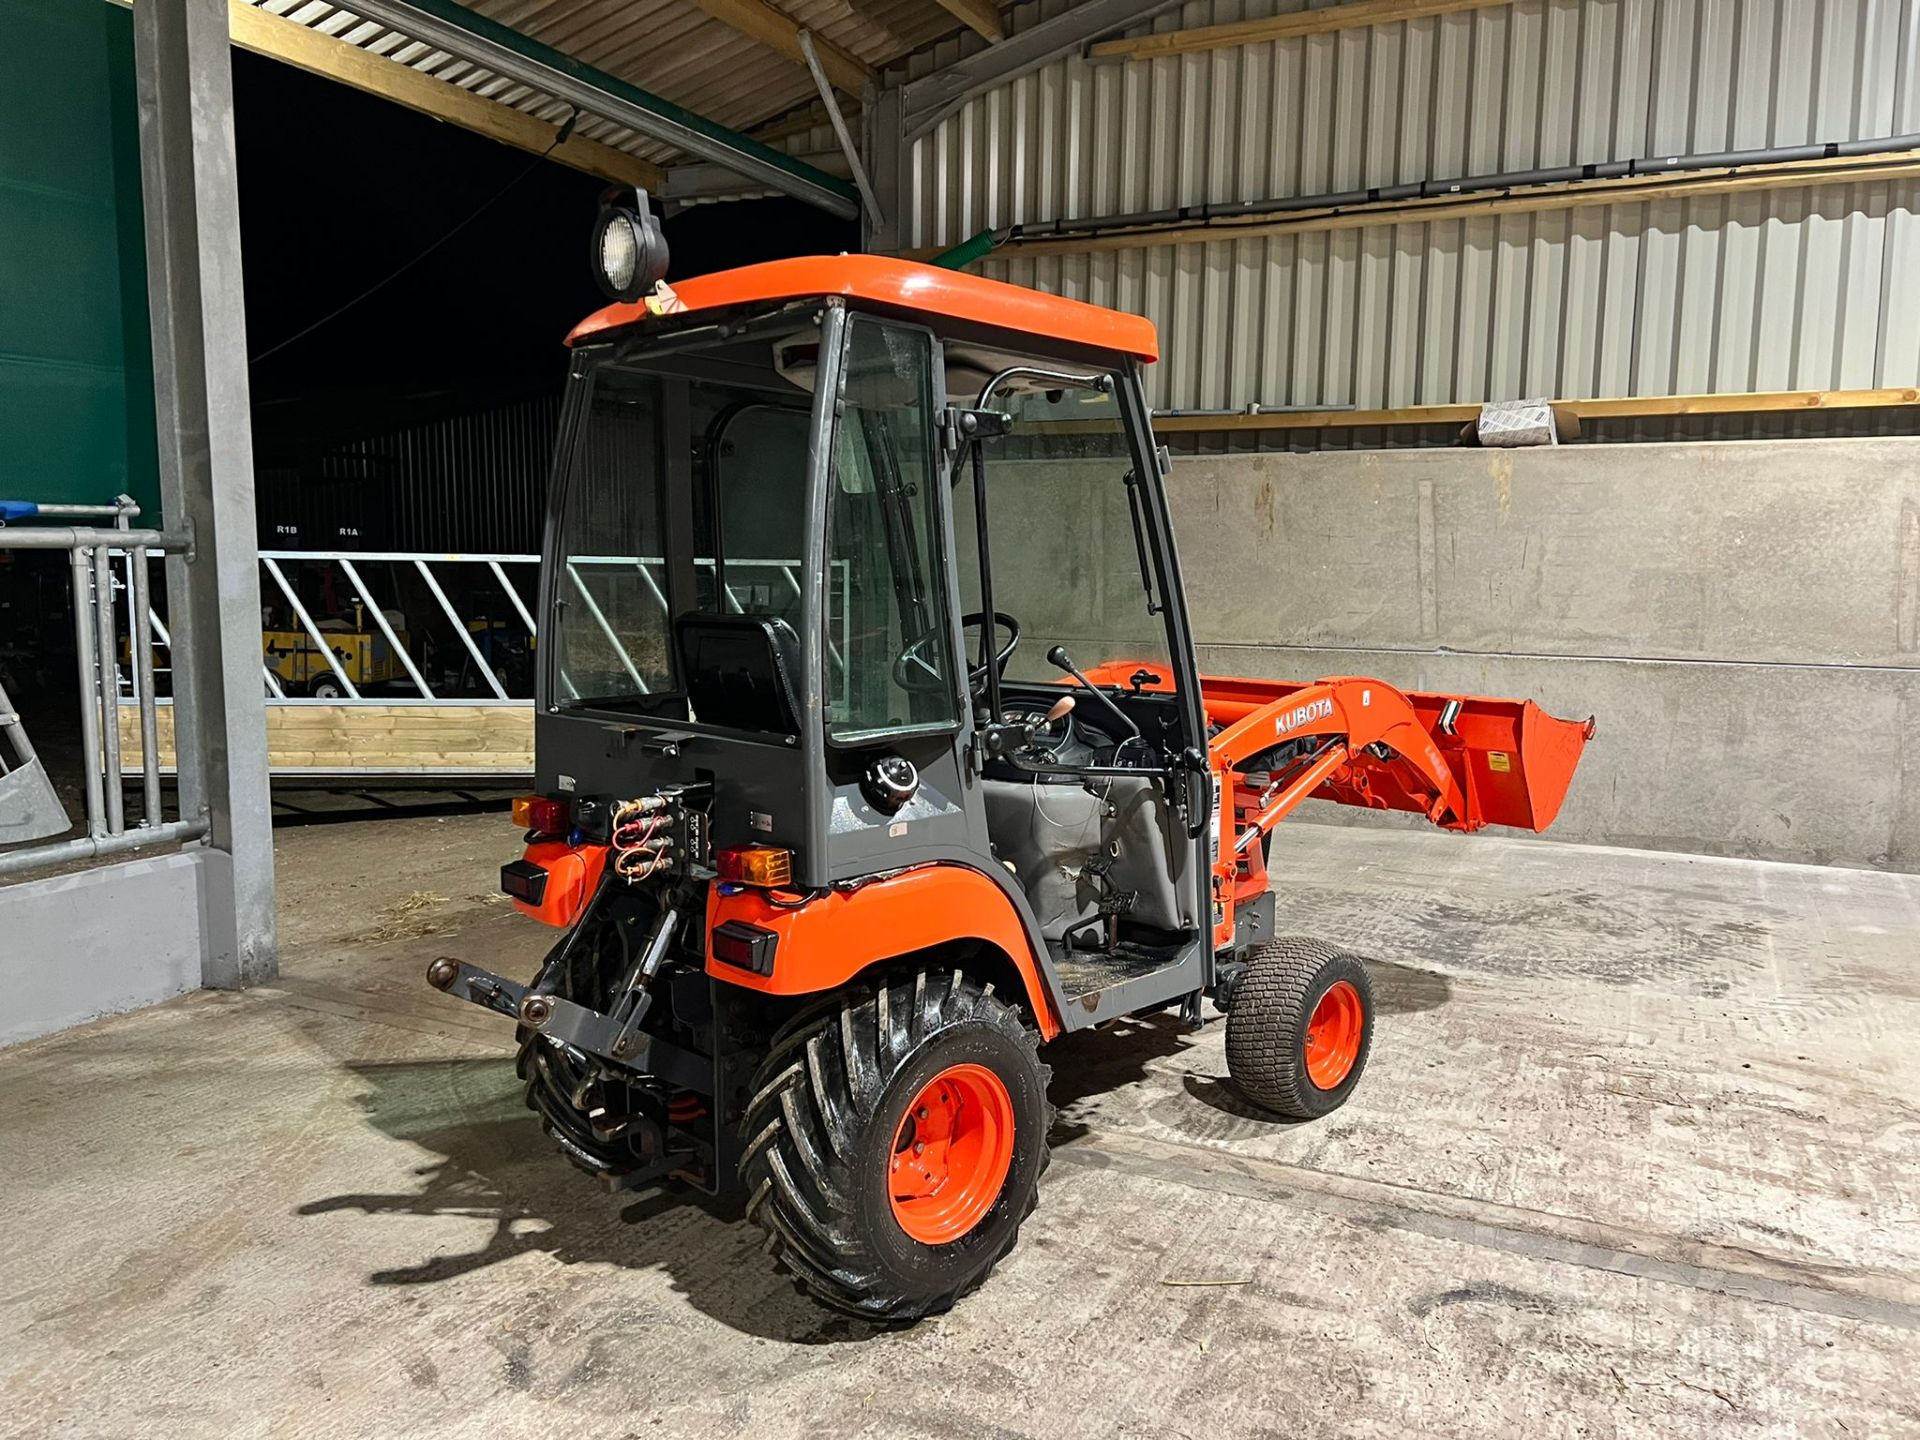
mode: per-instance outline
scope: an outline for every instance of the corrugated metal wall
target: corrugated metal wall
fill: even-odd
[[[1920,4],[1915,0],[1525,0],[1514,5],[1149,61],[1056,63],[974,100],[912,147],[902,237],[909,246],[948,245],[990,226],[1198,203],[1301,194],[1551,165],[1920,132]],[[1165,361],[1153,370],[1153,403],[1162,410],[1414,405],[1542,395],[1564,398],[1920,384],[1920,181],[1904,180],[1078,255],[985,260],[978,272],[1148,315],[1160,325]],[[1150,28],[1188,28],[1311,8],[1288,0],[1194,0]],[[915,57],[908,72],[917,77],[979,47],[969,36]],[[1066,8],[1045,0],[1014,11],[1015,29]]]
[[[262,548],[322,550],[373,550],[537,554],[562,398],[557,387],[537,394],[378,430],[376,434],[313,445],[297,456],[274,454],[256,463],[256,506]]]

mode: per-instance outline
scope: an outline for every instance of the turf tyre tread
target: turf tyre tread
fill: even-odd
[[[1343,1104],[1365,1067],[1370,1052],[1375,998],[1363,961],[1315,937],[1282,935],[1255,948],[1248,957],[1246,969],[1233,995],[1226,1036],[1227,1065],[1233,1084],[1250,1103],[1287,1119],[1317,1119]],[[1305,1065],[1304,1040],[1307,1023],[1320,996],[1339,979],[1349,981],[1360,994],[1365,1019],[1358,1054],[1340,1086],[1324,1091],[1312,1082]]]

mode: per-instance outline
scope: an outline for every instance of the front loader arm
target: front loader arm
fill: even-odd
[[[1530,701],[1403,691],[1374,678],[1334,677],[1308,683],[1204,676],[1201,697],[1213,733],[1209,747],[1213,767],[1221,773],[1259,770],[1261,759],[1278,750],[1264,797],[1248,817],[1264,833],[1309,796],[1369,808],[1410,811],[1443,828],[1471,832],[1491,823],[1542,832],[1555,819],[1594,723],[1554,718]]]
[[[1543,831],[1556,816],[1594,723],[1559,720],[1531,702],[1401,691],[1375,678],[1331,677],[1307,684],[1202,676],[1202,701],[1212,733],[1208,755],[1222,794],[1218,848],[1212,876],[1215,944],[1223,949],[1236,943],[1236,912],[1270,889],[1261,838],[1308,798],[1421,814],[1441,828],[1470,833],[1490,823]]]
[[[1372,788],[1368,770],[1401,762],[1412,774],[1414,785],[1401,785],[1402,793],[1430,796],[1424,812],[1433,823],[1451,828],[1473,828],[1461,785],[1406,695],[1376,680],[1335,676],[1292,690],[1283,696],[1254,704],[1211,739],[1209,749],[1214,769],[1231,772],[1282,747],[1291,752],[1286,768],[1277,770],[1249,824],[1235,839],[1239,850],[1275,825],[1308,797],[1338,776],[1364,791]],[[1324,736],[1324,743],[1307,749],[1300,742]],[[1203,680],[1203,704],[1214,698]],[[1209,703],[1209,720],[1217,718]]]

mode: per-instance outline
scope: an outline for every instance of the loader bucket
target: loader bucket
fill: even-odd
[[[1494,824],[1541,832],[1556,819],[1586,744],[1594,732],[1594,720],[1578,722],[1555,718],[1531,701],[1414,693],[1408,696],[1467,797],[1469,819],[1475,824]],[[1451,717],[1451,734],[1445,722],[1449,705],[1457,701],[1459,708]]]

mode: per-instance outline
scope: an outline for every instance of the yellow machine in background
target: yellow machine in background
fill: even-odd
[[[345,618],[325,620],[318,627],[335,661],[357,690],[408,678],[402,662],[386,637],[368,625],[362,606],[355,604],[351,621]],[[263,660],[291,694],[304,694],[319,698],[339,698],[346,694],[326,656],[303,629],[270,629],[263,631]],[[410,644],[407,632],[395,624],[395,633],[402,646]],[[388,617],[391,624],[401,619],[397,612]]]

